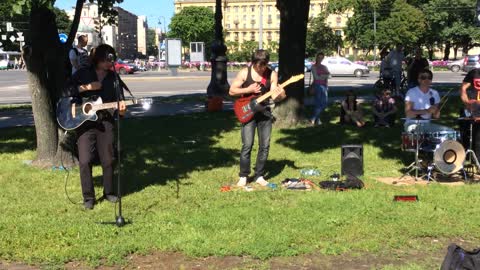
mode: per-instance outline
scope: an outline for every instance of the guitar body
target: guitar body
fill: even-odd
[[[69,97],[64,97],[59,100],[57,104],[56,117],[57,115],[57,121],[61,127],[65,130],[73,130],[77,128],[87,121],[97,121],[98,117],[95,110],[91,110],[92,105],[97,104],[101,104],[102,102],[101,98],[99,98],[94,101],[78,102],[82,100],[80,99]]]
[[[118,104],[115,102],[103,103],[102,99],[99,97],[95,99],[84,99],[69,97],[64,97],[57,102],[56,115],[58,124],[65,130],[72,130],[77,128],[87,121],[95,121],[99,118],[96,113],[101,110],[116,109]],[[135,99],[129,100],[125,100],[125,105],[141,104],[145,110],[148,110],[153,102],[152,98],[147,98]]]
[[[264,109],[265,108],[261,104],[264,100],[272,95],[272,91],[268,91],[268,92],[259,97],[252,95],[248,97],[242,97],[237,99],[234,103],[233,109],[236,116],[238,120],[242,123],[248,123],[253,117],[255,113]],[[304,74],[298,74],[300,75],[293,76],[288,80],[280,85],[282,88],[292,83],[304,78]]]
[[[256,96],[252,96],[240,98],[236,100],[233,107],[234,111],[235,114],[238,120],[242,123],[247,123],[253,118],[254,114],[260,110],[261,105],[257,104],[255,97]]]

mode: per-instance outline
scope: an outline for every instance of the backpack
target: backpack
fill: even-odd
[[[441,270],[471,270],[480,269],[480,249],[476,249],[470,252],[465,250],[459,246],[455,244],[450,244],[448,248],[447,254],[441,266]]]

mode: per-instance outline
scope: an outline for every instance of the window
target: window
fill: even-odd
[[[255,32],[250,32],[251,38],[250,37],[251,41],[253,41],[255,40]]]
[[[247,15],[243,15],[243,20],[246,21],[247,19]]]
[[[242,6],[242,11],[245,12],[247,11],[247,6],[243,5],[245,6]]]
[[[229,29],[230,29],[230,24],[226,24],[226,28]]]
[[[271,5],[267,5],[266,8],[267,6],[267,11],[270,12],[271,12]]]
[[[250,11],[253,12],[255,11],[255,6],[254,5],[250,5]]]

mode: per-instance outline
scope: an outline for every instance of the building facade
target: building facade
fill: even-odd
[[[118,13],[118,25],[102,25],[101,30],[99,26],[100,17],[98,11],[98,5],[87,1],[84,5],[81,14],[77,35],[78,36],[83,34],[88,36],[89,40],[87,47],[88,50],[101,44],[107,44],[113,47],[116,51],[119,58],[124,59],[133,59],[146,56],[146,29],[148,28],[146,16],[137,16],[119,7],[115,7]],[[73,7],[67,13],[70,19],[73,20],[75,13],[75,8]],[[78,42],[75,39],[75,44]]]
[[[116,49],[117,43],[117,27],[114,25],[103,25],[99,30],[99,25],[100,17],[98,11],[98,4],[86,2],[83,6],[82,10],[78,29],[77,36],[82,35],[87,35],[89,41],[87,47],[88,50],[101,44],[107,44]],[[70,20],[73,20],[75,13],[75,9],[73,6],[72,9],[68,11],[66,11],[68,15]],[[75,38],[75,44],[78,42]]]
[[[263,5],[262,14],[260,14],[260,4],[258,0],[222,0],[223,20],[223,26],[225,34],[225,41],[236,41],[241,44],[245,41],[256,41],[260,40],[260,18],[262,18],[262,38],[264,47],[268,47],[271,42],[279,42],[280,38],[280,14],[276,7],[276,0],[263,0]],[[340,15],[334,14],[330,14],[327,18],[326,22],[329,26],[337,35],[344,36],[344,31],[348,18],[353,14],[348,12]],[[179,13],[183,8],[193,6],[210,7],[214,13],[216,0],[174,0],[175,9],[175,13]],[[310,0],[310,10],[309,14],[312,18],[317,16],[327,8],[328,0]],[[349,54],[349,49],[342,49],[344,53]]]

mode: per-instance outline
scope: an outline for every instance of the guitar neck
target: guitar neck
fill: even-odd
[[[100,110],[113,109],[117,109],[117,102],[109,102],[107,103],[97,104],[93,106],[93,109],[96,111]],[[127,106],[130,105],[135,104],[135,101],[133,100],[124,100],[124,101]]]
[[[273,91],[268,91],[268,92],[258,98],[257,97],[257,102],[260,103],[269,98],[273,93]],[[289,80],[286,81],[279,86],[281,88],[283,88],[293,82],[290,78]]]

